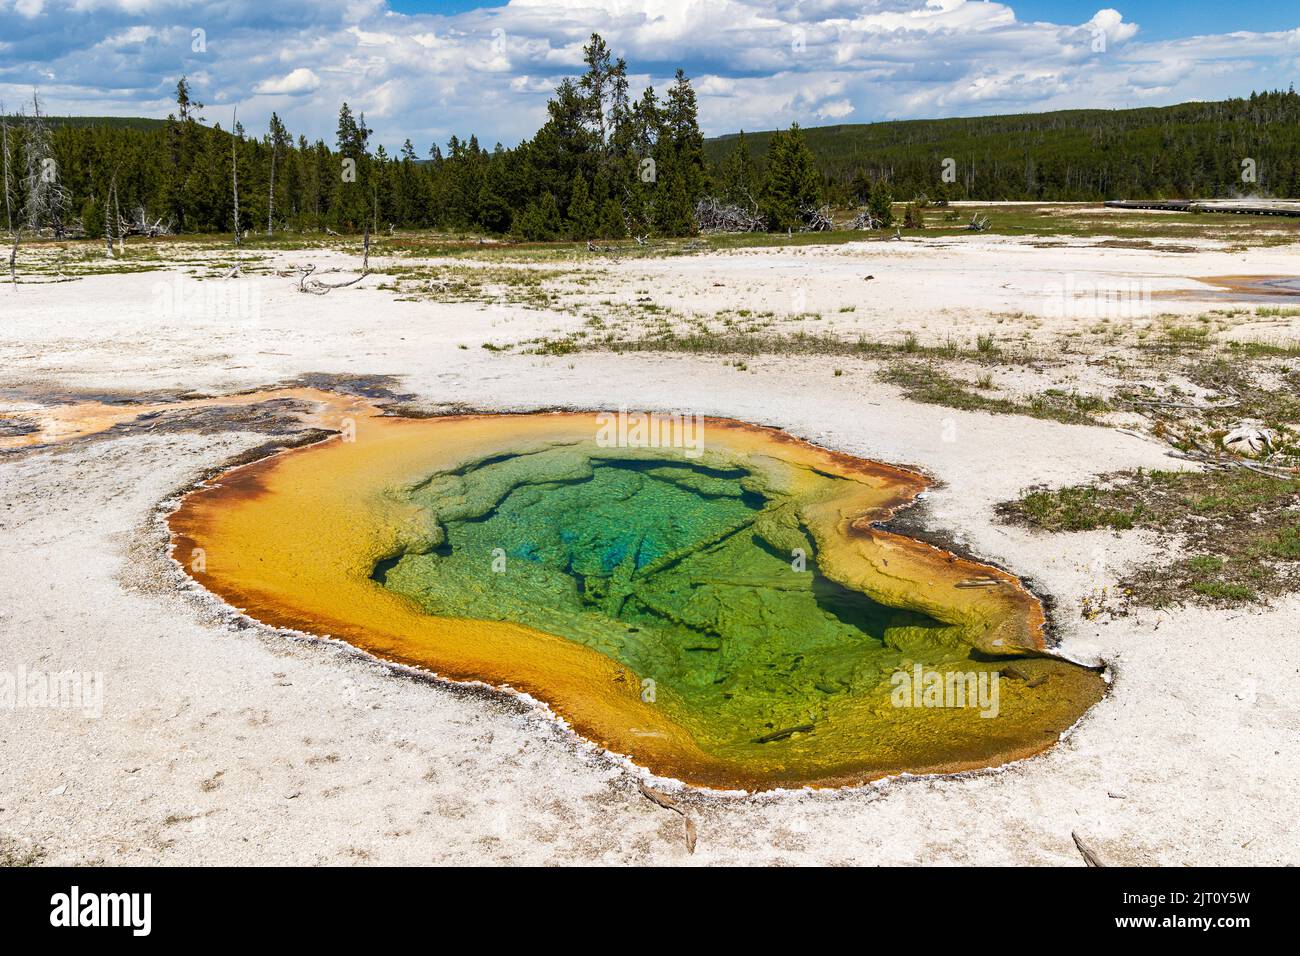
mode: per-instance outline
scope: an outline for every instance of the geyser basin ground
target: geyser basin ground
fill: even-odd
[[[952,771],[1000,763],[1048,748],[1104,691],[1100,675],[1045,653],[1042,606],[1010,574],[873,527],[926,487],[915,473],[817,448],[774,430],[709,418],[701,447],[628,447],[609,441],[608,417],[585,414],[467,416],[422,420],[357,416],[352,434],[235,469],[187,497],[171,520],[176,556],[206,587],[265,623],[338,637],[379,656],[456,679],[510,686],[546,701],[583,736],[660,774],[705,786],[748,789],[859,783],[891,773]],[[949,674],[997,692],[962,706],[903,684],[920,673],[932,686]]]

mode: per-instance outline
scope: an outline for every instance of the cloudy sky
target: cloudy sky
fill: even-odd
[[[208,120],[228,126],[234,104],[247,128],[261,132],[272,109],[279,112],[293,132],[332,139],[339,103],[347,99],[391,149],[409,135],[421,153],[454,133],[509,145],[531,134],[543,117],[545,99],[560,78],[579,72],[582,44],[596,30],[628,61],[636,90],[650,83],[661,89],[679,64],[691,75],[699,93],[702,124],[708,134],[781,126],[1048,110],[1075,107],[1123,107],[1211,99],[1292,85],[1300,72],[1300,2],[1199,0],[1091,0],[553,0],[225,0],[209,3],[174,0],[0,0],[0,97],[11,110],[38,88],[49,113],[166,116],[179,75],[188,74]]]

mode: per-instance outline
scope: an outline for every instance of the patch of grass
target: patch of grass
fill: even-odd
[[[559,356],[571,354],[580,350],[580,344],[572,339],[560,339],[556,340],[547,340],[541,343],[534,351],[539,354]]]
[[[1300,523],[1294,523],[1279,530],[1272,541],[1265,544],[1264,549],[1266,553],[1275,558],[1292,561],[1300,561]]]
[[[1230,351],[1249,357],[1291,357],[1300,356],[1300,342],[1283,342],[1271,343],[1251,341],[1228,341],[1227,346]]]
[[[1204,326],[1175,326],[1166,330],[1165,337],[1168,343],[1175,346],[1200,348],[1207,346],[1210,342],[1210,327]]]
[[[1049,531],[1087,531],[1102,528],[1125,530],[1132,529],[1141,518],[1141,503],[1118,506],[1111,503],[1102,489],[1086,486],[1075,486],[1052,491],[1037,491],[1029,493],[1019,500],[1013,513],[1030,523]]]
[[[732,326],[724,321],[724,328],[712,328],[702,323],[686,329],[668,327],[631,339],[608,338],[587,343],[584,347],[606,349],[617,352],[677,352],[720,355],[821,355],[871,358],[906,354],[920,357],[981,359],[1007,365],[1029,363],[1035,359],[1027,353],[1000,353],[991,357],[972,352],[963,354],[950,345],[924,346],[911,334],[896,343],[875,341],[862,337],[850,339],[831,334],[804,331],[782,334],[766,331],[764,327],[750,328]]]
[[[1200,581],[1190,584],[1191,590],[1197,594],[1219,602],[1236,604],[1256,602],[1258,596],[1253,590],[1243,585],[1234,584],[1215,581]]]
[[[999,509],[1004,518],[1051,531],[1150,529],[1168,538],[1170,556],[1180,553],[1192,555],[1138,568],[1121,582],[1121,589],[1135,603],[1159,607],[1199,598],[1217,604],[1235,605],[1253,603],[1300,587],[1300,478],[1276,478],[1243,469],[1229,469],[1202,473],[1188,472],[1141,471],[1105,477],[1097,484],[1030,492]]]
[[[882,380],[902,388],[905,396],[913,401],[975,411],[985,411],[997,414],[1016,414],[1074,424],[1096,423],[1094,415],[1109,408],[1103,399],[1050,389],[1026,403],[1007,398],[986,396],[974,391],[969,383],[950,375],[936,364],[915,362],[890,365],[879,374]]]

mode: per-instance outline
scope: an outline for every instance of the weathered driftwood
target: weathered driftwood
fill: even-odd
[[[344,288],[355,285],[364,279],[368,274],[368,268],[363,270],[360,274],[353,279],[335,283],[328,283],[322,282],[313,276],[333,272],[338,272],[338,269],[332,269],[317,271],[315,264],[309,264],[300,270],[298,289],[299,292],[317,295],[324,295],[336,289]]]
[[[831,218],[829,206],[824,205],[819,207],[805,206],[800,212],[803,223],[803,231],[830,231],[835,227]]]
[[[863,208],[844,227],[850,230],[876,230],[884,227],[883,220],[876,216],[868,209]]]
[[[1229,431],[1222,439],[1222,444],[1225,449],[1236,454],[1252,457],[1258,457],[1272,451],[1278,439],[1276,432],[1255,422],[1242,422]]]
[[[689,853],[694,853],[697,840],[697,830],[694,822],[680,803],[661,791],[651,788],[643,782],[638,782],[639,789],[643,796],[660,807],[676,812],[683,818],[684,824],[686,845]]]
[[[715,197],[704,197],[697,201],[694,213],[697,226],[701,232],[752,232],[765,230],[765,223],[756,206],[750,209],[735,203],[726,203]]]
[[[1105,865],[1096,854],[1079,836],[1076,832],[1072,831],[1071,836],[1079,852],[1088,867],[1105,867]]]
[[[1167,449],[1165,455],[1178,459],[1197,462],[1211,469],[1224,470],[1232,468],[1242,468],[1274,478],[1295,478],[1297,469],[1285,465],[1248,461],[1240,458],[1220,456],[1209,452],[1185,452],[1174,449]]]
[[[298,274],[298,292],[323,296],[334,290],[356,285],[369,275],[369,260],[371,241],[371,233],[369,223],[367,223],[364,230],[363,247],[363,259],[360,274],[349,280],[332,283],[321,282],[316,276],[344,271],[336,267],[319,270],[313,262],[302,266],[295,266],[288,270],[277,270],[278,276]]]

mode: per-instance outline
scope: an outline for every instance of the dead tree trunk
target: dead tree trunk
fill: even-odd
[[[237,168],[237,147],[238,143],[237,128],[237,106],[232,111],[232,185],[235,244],[238,248],[241,244],[241,236]]]
[[[111,183],[104,200],[104,236],[106,244],[106,256],[110,259],[114,259],[113,240],[113,226],[111,209],[112,189]]]
[[[106,243],[106,254],[109,259],[114,259],[113,240],[114,217],[113,212],[113,201],[116,185],[117,169],[114,169],[109,185],[104,198],[104,231]]]
[[[113,194],[113,213],[116,225],[116,231],[119,255],[124,255],[125,251],[125,234],[126,230],[123,224],[120,210],[119,195],[116,183],[116,179],[114,179],[112,190]]]
[[[273,220],[274,198],[276,159],[276,150],[274,142],[272,144],[270,174],[270,181],[268,197],[268,208],[267,235],[269,237],[273,235]]]
[[[9,268],[11,280],[16,284],[16,257],[19,239],[19,231],[15,229],[13,215],[10,180],[11,170],[11,157],[8,133],[9,129],[2,105],[0,105],[0,139],[2,139],[3,167],[3,188],[7,223],[7,227],[12,236],[13,244],[9,258]]]
[[[29,229],[38,236],[47,225],[56,239],[64,239],[68,224],[65,220],[65,212],[71,201],[71,194],[62,184],[53,152],[51,131],[41,108],[38,95],[33,93],[33,114],[24,121],[24,152],[26,160],[25,188],[26,198],[25,212]]]

